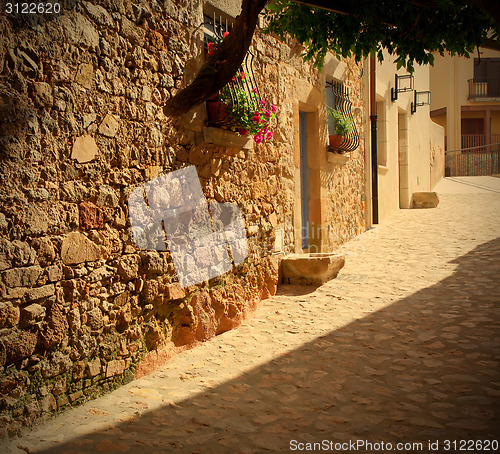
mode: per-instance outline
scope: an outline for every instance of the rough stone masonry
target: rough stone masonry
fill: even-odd
[[[0,16],[0,259],[0,436],[16,434],[20,427],[87,400],[142,375],[177,351],[237,326],[259,301],[275,293],[278,275],[273,252],[276,226],[291,226],[297,182],[292,151],[294,121],[293,96],[286,84],[293,75],[324,88],[324,77],[303,62],[293,47],[259,34],[255,38],[256,71],[263,94],[279,108],[276,141],[244,150],[205,143],[203,137],[204,105],[179,121],[166,117],[161,106],[191,78],[203,60],[202,2],[195,0],[152,2],[113,0],[94,2],[61,1],[62,14],[49,17]],[[249,238],[249,257],[231,272],[201,284],[184,289],[179,286],[169,253],[138,249],[133,240],[128,219],[127,198],[134,189],[157,176],[192,164],[196,165],[206,200],[237,203],[243,214]],[[325,176],[325,190],[335,203],[331,210],[340,243],[363,230],[363,152],[357,159]],[[285,251],[291,251],[294,243],[293,233],[285,232]]]

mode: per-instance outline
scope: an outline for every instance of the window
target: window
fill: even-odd
[[[469,97],[500,97],[500,58],[487,58],[477,59],[474,59],[474,80],[469,82]]]
[[[327,82],[327,86],[326,103],[327,107],[330,112],[335,111],[333,115],[328,115],[328,133],[330,137],[328,150],[334,152],[341,153],[353,151],[359,146],[359,136],[352,113],[352,103],[349,98],[349,90],[342,82],[333,80],[332,82]],[[332,136],[343,137],[340,139],[331,139]]]
[[[251,117],[253,113],[260,105],[261,99],[260,91],[256,82],[253,70],[253,62],[254,56],[249,50],[243,62],[243,63],[231,82],[222,89],[217,96],[207,101],[208,125],[231,130],[241,130],[239,126],[242,118],[246,118]],[[205,49],[208,57],[214,47],[224,39],[226,34],[231,32],[233,25],[228,16],[217,15],[214,11],[213,16],[204,15],[204,33]]]

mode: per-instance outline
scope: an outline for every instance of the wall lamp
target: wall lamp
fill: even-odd
[[[413,115],[416,111],[417,107],[418,106],[430,105],[430,98],[431,92],[429,91],[423,91],[419,92],[415,91],[414,94],[414,100],[411,104],[411,112]]]
[[[398,93],[407,92],[413,90],[413,82],[414,80],[413,75],[402,75],[395,74],[395,87],[391,89],[391,99],[394,103],[398,98]]]

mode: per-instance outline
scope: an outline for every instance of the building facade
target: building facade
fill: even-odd
[[[300,47],[256,32],[251,48],[254,57],[253,70],[262,98],[278,107],[273,140],[258,144],[207,123],[207,107],[202,104],[180,119],[168,118],[162,105],[191,80],[205,59],[205,16],[231,19],[239,13],[236,2],[166,1],[149,6],[111,1],[79,2],[55,15],[31,18],[3,14],[0,18],[1,151],[0,252],[0,423],[2,435],[13,434],[22,426],[97,396],[150,371],[177,352],[236,326],[264,299],[276,292],[280,256],[291,253],[331,251],[366,229],[365,152],[363,139],[352,152],[341,154],[327,150],[327,92],[333,81],[348,88],[357,134],[365,138],[363,68],[351,62],[330,58],[321,73],[302,61]],[[241,212],[248,244],[248,257],[233,269],[210,280],[183,287],[179,283],[170,251],[139,248],[129,218],[129,195],[162,176],[194,165],[206,203],[233,204]],[[202,250],[193,258],[198,266],[210,266],[210,251]]]
[[[478,56],[470,58],[435,55],[435,65],[430,69],[431,89],[434,94],[431,103],[431,116],[433,120],[445,128],[446,138],[446,147],[448,151],[471,150],[477,152],[493,149],[485,146],[500,143],[500,51],[480,48]]]
[[[416,65],[412,76],[403,69],[398,70],[391,57],[385,52],[383,62],[377,62],[375,67],[376,81],[377,149],[378,201],[379,219],[382,221],[399,209],[412,208],[412,197],[415,192],[430,192],[438,180],[444,176],[444,129],[430,120],[428,98],[432,99],[434,95],[429,85],[429,67]],[[370,175],[371,163],[371,152],[370,129],[366,128],[365,142],[367,146],[367,163],[366,176]],[[370,119],[369,99],[365,98],[365,123],[369,125]],[[369,86],[369,65],[365,74],[365,86]],[[367,188],[371,189],[371,183],[367,182]],[[370,211],[372,204],[367,204]],[[371,219],[372,215],[370,214],[366,218]]]

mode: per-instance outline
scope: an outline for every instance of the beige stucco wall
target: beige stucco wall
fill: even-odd
[[[445,148],[443,131],[443,127],[431,121],[430,126],[430,187],[434,188],[435,184],[444,176],[445,168]]]
[[[400,208],[409,208],[412,194],[421,191],[430,191],[435,180],[440,178],[444,171],[444,155],[437,151],[440,147],[444,149],[444,129],[430,121],[429,106],[419,106],[415,114],[411,115],[411,103],[414,99],[413,92],[399,93],[397,100],[391,102],[391,90],[394,86],[396,73],[400,75],[408,74],[404,69],[396,70],[396,65],[387,53],[383,62],[378,62],[376,68],[376,80],[379,158],[378,163],[379,219],[382,221]],[[414,90],[425,91],[429,90],[429,67],[416,65],[414,75]],[[431,155],[443,162],[434,165],[433,175],[431,178]],[[431,140],[436,148],[435,152],[431,154]]]

